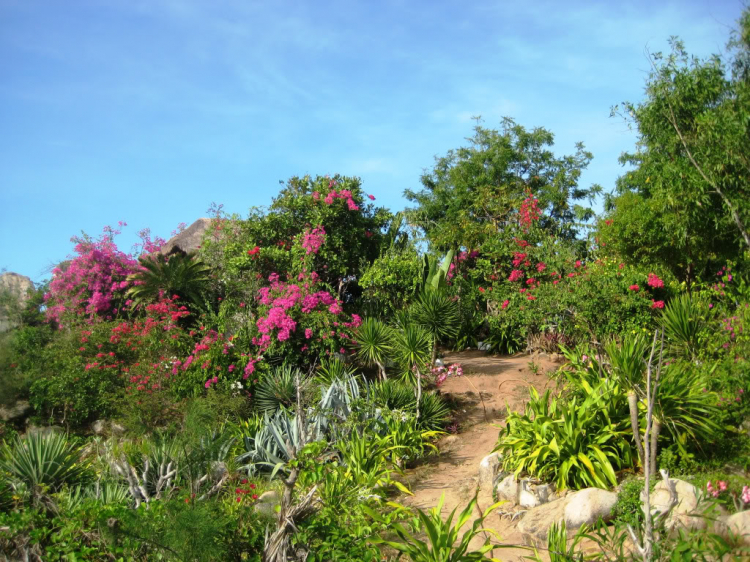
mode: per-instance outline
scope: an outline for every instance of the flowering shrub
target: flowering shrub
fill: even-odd
[[[45,295],[47,320],[56,322],[62,327],[65,317],[70,317],[71,321],[78,317],[87,316],[90,321],[96,318],[111,318],[119,312],[125,302],[125,292],[129,285],[127,277],[139,270],[138,260],[120,251],[114,242],[114,237],[121,232],[106,226],[99,239],[93,240],[85,236],[81,238],[73,238],[75,255],[53,270],[53,278],[50,284],[49,293]]]
[[[445,381],[449,377],[459,377],[463,375],[463,370],[460,364],[454,363],[447,367],[443,365],[434,367],[429,371],[434,378],[435,385],[439,388]]]

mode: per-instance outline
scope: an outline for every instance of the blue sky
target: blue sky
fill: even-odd
[[[463,144],[472,131],[474,115],[481,115],[488,127],[498,126],[502,116],[510,116],[526,127],[544,126],[556,134],[555,152],[570,153],[581,140],[595,156],[581,183],[599,183],[608,191],[622,172],[617,155],[634,147],[635,136],[621,120],[608,117],[612,104],[641,99],[648,65],[644,50],[665,50],[669,35],[680,35],[690,52],[702,56],[721,51],[743,7],[739,0],[666,2],[368,1],[89,0],[0,0],[0,268],[25,274],[38,281],[48,277],[47,268],[73,251],[69,239],[83,230],[93,235],[123,219],[128,225],[118,243],[128,249],[142,227],[167,238],[179,222],[192,223],[215,201],[244,216],[251,205],[268,205],[283,181],[293,175],[338,173],[362,177],[365,189],[393,210],[404,208],[403,189],[419,187],[419,176],[440,154]]]

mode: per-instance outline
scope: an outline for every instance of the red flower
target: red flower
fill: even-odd
[[[478,290],[482,293],[486,292],[485,291],[485,289],[483,287],[479,287]]]
[[[630,286],[629,286],[628,290],[636,292],[639,291],[640,287],[638,286],[640,285],[634,284]]]
[[[658,301],[652,300],[652,308],[655,309],[663,309],[665,305],[664,301],[660,300]]]
[[[506,309],[507,308],[509,304],[509,300],[506,299],[502,304],[502,309]]]

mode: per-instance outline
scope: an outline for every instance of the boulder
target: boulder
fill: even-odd
[[[28,436],[40,434],[40,435],[45,436],[49,435],[53,433],[63,432],[63,428],[59,426],[51,425],[53,426],[41,426],[29,425],[26,429],[26,435]]]
[[[501,479],[496,488],[496,493],[498,500],[504,500],[514,505],[518,503],[519,485],[513,473]]]
[[[589,525],[593,524],[600,518],[606,521],[610,518],[618,497],[616,493],[596,488],[588,488],[570,495],[567,500],[564,512],[565,520],[567,528],[572,529],[576,529],[585,524]]]
[[[742,511],[729,516],[725,521],[725,525],[733,536],[738,539],[739,544],[746,546],[750,546],[750,511]]]
[[[19,400],[11,405],[5,406],[0,406],[0,419],[4,422],[8,422],[16,420],[23,419],[31,413],[32,409],[28,401],[24,400]]]
[[[186,229],[168,240],[160,249],[160,254],[167,255],[177,252],[189,253],[198,249],[202,242],[203,236],[211,223],[211,219],[207,218],[199,218]]]
[[[126,431],[125,427],[113,421],[110,425],[110,431],[111,431],[113,435],[123,435]]]
[[[479,465],[479,472],[478,483],[481,490],[486,491],[491,491],[493,487],[496,477],[500,469],[500,458],[498,453],[493,453],[483,458]]]
[[[592,525],[600,518],[606,521],[610,518],[617,499],[617,494],[596,488],[588,488],[534,507],[527,511],[518,525],[518,531],[522,533],[525,543],[534,546],[546,546],[546,542],[549,528],[552,524],[565,522],[567,530],[574,530],[585,524]]]
[[[275,517],[277,512],[276,508],[281,502],[281,494],[274,490],[269,490],[260,495],[254,507],[255,512],[270,517]]]
[[[707,525],[706,518],[701,516],[702,509],[699,505],[700,494],[697,488],[688,482],[673,478],[669,478],[675,485],[677,496],[677,504],[667,517],[665,521],[665,528],[669,530],[680,528],[700,530],[705,529]],[[670,501],[670,493],[666,481],[660,480],[650,495],[650,505],[652,513],[655,517],[669,508]],[[642,492],[641,501],[645,498]]]
[[[97,435],[101,436],[107,434],[107,425],[106,420],[99,419],[93,422],[91,426],[92,431]]]
[[[0,294],[4,293],[8,293],[11,298],[8,308],[0,309],[0,333],[14,328],[18,323],[18,319],[17,314],[24,305],[29,296],[30,291],[34,290],[34,285],[30,278],[13,272],[0,273]]]

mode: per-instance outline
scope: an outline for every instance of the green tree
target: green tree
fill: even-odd
[[[750,138],[748,131],[750,116],[750,79],[747,62],[750,57],[750,12],[746,11],[740,21],[741,32],[730,42],[730,53],[723,57],[717,54],[705,60],[689,56],[682,42],[673,37],[670,41],[672,50],[668,57],[658,53],[651,54],[652,70],[647,80],[645,100],[637,104],[626,102],[622,105],[626,119],[636,126],[639,134],[636,151],[621,155],[620,162],[635,167],[618,180],[615,196],[607,201],[608,217],[599,232],[599,241],[620,255],[635,256],[647,263],[661,263],[671,268],[676,275],[690,283],[708,272],[715,264],[736,256],[739,250],[750,250],[750,239],[747,228],[750,218]],[[621,112],[616,106],[612,113]]]
[[[578,186],[579,176],[593,157],[579,142],[574,155],[558,157],[548,148],[553,145],[554,135],[541,127],[529,131],[509,118],[504,118],[500,131],[476,125],[474,136],[468,139],[469,145],[449,152],[444,156],[436,158],[435,167],[421,177],[423,189],[419,191],[405,190],[405,197],[417,205],[407,212],[411,222],[422,228],[434,249],[441,251],[462,247],[477,248],[509,226],[518,224],[518,210],[523,200],[530,194],[536,197],[543,217],[541,226],[551,232],[568,239],[576,237],[578,222],[591,218],[594,211],[574,203],[592,197],[601,190],[597,185],[585,190]]]

